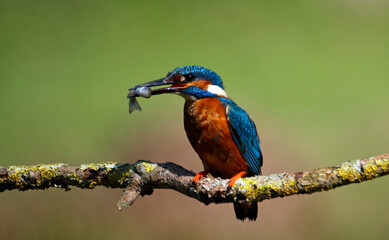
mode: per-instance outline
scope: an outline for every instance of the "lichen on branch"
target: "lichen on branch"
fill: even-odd
[[[111,188],[125,188],[118,204],[119,211],[131,205],[139,195],[151,195],[154,189],[172,189],[207,204],[212,203],[224,203],[238,201],[258,202],[268,199],[300,194],[310,194],[316,192],[330,190],[341,186],[373,179],[377,177],[387,175],[389,171],[389,153],[378,156],[354,161],[345,162],[339,165],[326,168],[321,168],[305,172],[272,174],[267,176],[257,176],[239,179],[232,188],[228,188],[228,180],[217,178],[213,179],[203,178],[196,184],[192,181],[195,173],[171,162],[163,163],[153,163],[141,160],[133,164],[111,162],[95,164],[69,165],[61,163],[44,165],[0,167],[0,192],[17,189],[21,191],[28,190],[46,189],[52,187],[70,190],[70,186],[92,189],[99,185]]]

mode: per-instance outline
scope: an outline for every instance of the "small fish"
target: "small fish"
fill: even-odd
[[[136,98],[139,97],[149,98],[151,95],[152,91],[150,88],[146,87],[140,87],[136,86],[133,88],[129,89],[129,93],[127,97],[128,99],[129,97],[129,113],[131,113],[136,110],[142,111],[140,110],[142,110]]]
[[[129,100],[130,98],[129,103],[129,113],[131,114],[133,111],[137,110],[142,111],[142,109],[139,104],[136,98],[137,97],[130,97]]]

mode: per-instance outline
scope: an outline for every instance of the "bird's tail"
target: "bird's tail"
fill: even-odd
[[[244,221],[247,217],[250,221],[254,221],[257,219],[258,211],[258,204],[257,202],[251,203],[243,202],[245,203],[239,202],[233,202],[235,213],[237,219],[240,220]]]

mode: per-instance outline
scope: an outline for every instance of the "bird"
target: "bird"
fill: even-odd
[[[151,95],[156,95],[170,93],[176,94],[185,98],[184,111],[184,128],[190,143],[200,158],[205,169],[194,176],[193,180],[197,184],[200,179],[210,174],[214,177],[229,179],[228,187],[231,188],[239,178],[252,176],[261,175],[261,168],[263,164],[263,156],[260,146],[260,142],[255,124],[249,116],[247,112],[237,105],[226,93],[222,79],[216,72],[201,66],[195,65],[187,66],[178,67],[171,71],[163,78],[136,86],[136,88],[149,88],[159,86],[170,85],[163,88],[151,89]],[[258,202],[237,201],[233,203],[236,218],[243,221],[246,219],[253,221],[257,220],[258,210]],[[128,98],[134,95],[129,94]]]

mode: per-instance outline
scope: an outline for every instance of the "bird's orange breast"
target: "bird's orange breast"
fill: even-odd
[[[225,107],[218,98],[205,98],[194,101],[186,101],[184,109],[184,123],[186,132],[189,140],[195,150],[202,160],[205,170],[208,170],[214,177],[230,178],[242,171],[248,172],[248,165],[243,158],[232,137],[227,121]]]

